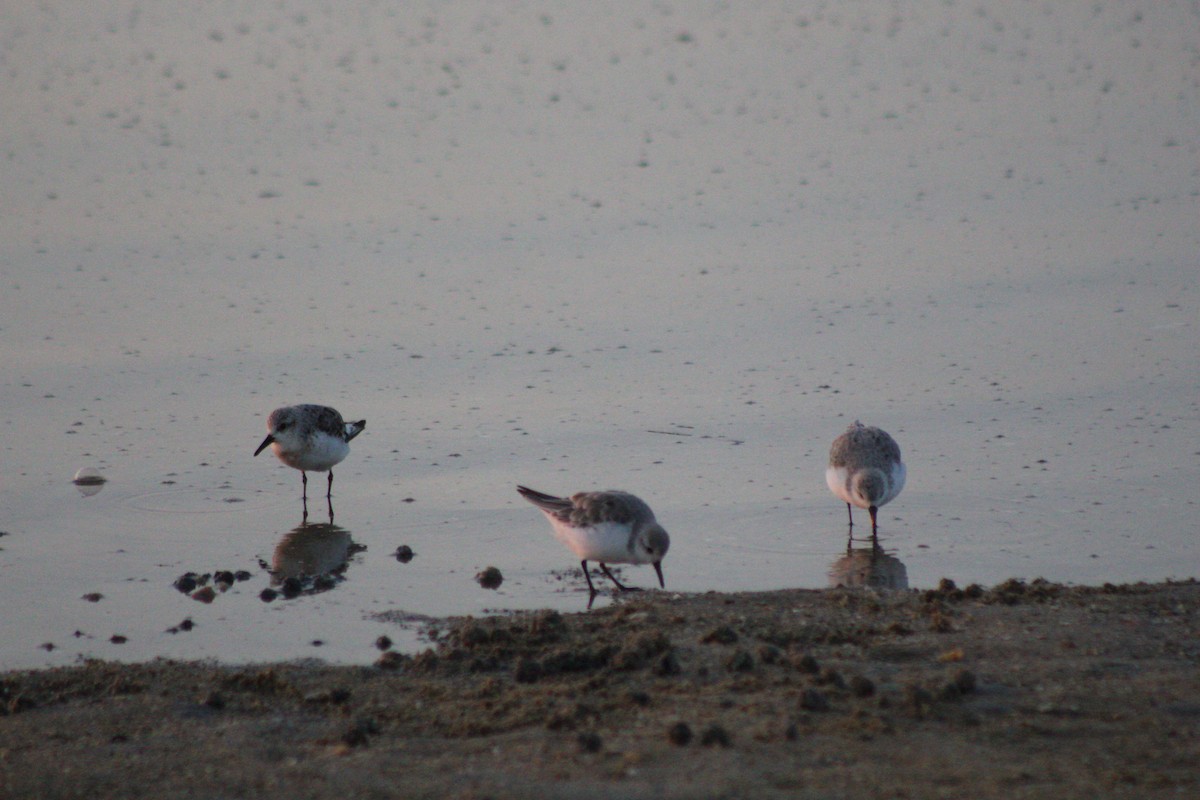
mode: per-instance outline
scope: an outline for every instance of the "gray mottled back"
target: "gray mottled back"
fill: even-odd
[[[268,418],[268,428],[273,431],[283,430],[295,426],[302,436],[310,437],[319,431],[334,437],[348,439],[346,425],[340,413],[331,407],[313,404],[301,404],[275,409]]]
[[[635,530],[655,521],[654,514],[646,503],[634,495],[623,491],[610,490],[597,492],[580,492],[570,496],[571,506],[556,512],[556,517],[576,527],[588,527],[607,522],[614,522],[620,524],[631,524]]]
[[[901,454],[899,446],[891,436],[880,428],[863,425],[857,421],[833,441],[829,457],[829,467],[844,467],[851,471],[864,468],[877,468],[886,472],[892,465],[901,461]]]

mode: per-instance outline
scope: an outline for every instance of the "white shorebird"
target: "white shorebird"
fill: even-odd
[[[853,525],[852,505],[869,510],[872,526],[872,538],[877,536],[877,509],[896,497],[904,487],[907,471],[901,460],[900,448],[892,437],[880,428],[865,426],[858,420],[834,440],[831,448],[826,475],[827,484],[832,492],[847,503],[851,529]]]
[[[578,556],[592,597],[597,594],[586,567],[589,560],[597,561],[604,574],[622,591],[636,590],[620,583],[608,569],[608,563],[639,564],[652,564],[659,578],[660,586],[665,588],[661,564],[670,544],[669,535],[658,523],[653,512],[646,503],[634,495],[621,491],[580,492],[566,498],[549,495],[518,485],[518,492],[542,511],[551,523],[556,537]]]
[[[281,462],[302,472],[303,498],[307,500],[307,471],[328,472],[327,499],[331,499],[333,476],[332,467],[341,462],[349,453],[349,442],[365,428],[365,420],[346,423],[339,412],[331,407],[311,404],[302,404],[278,408],[271,412],[267,420],[268,434],[254,453],[254,457],[269,446]]]

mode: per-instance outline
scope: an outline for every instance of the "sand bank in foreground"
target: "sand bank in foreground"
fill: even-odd
[[[854,590],[685,595],[651,593],[590,613],[563,615],[553,612],[435,622],[437,646],[414,658],[390,654],[371,667],[332,667],[308,664],[229,666],[201,663],[102,664],[0,675],[0,795],[7,797],[460,797],[829,797],[1172,797],[1195,796],[1200,782],[1200,583],[1091,587],[1011,582],[996,587],[888,593]]]

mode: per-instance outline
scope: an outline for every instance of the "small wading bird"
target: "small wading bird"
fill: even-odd
[[[905,486],[906,469],[901,460],[900,448],[892,437],[880,428],[865,426],[857,421],[835,440],[831,447],[826,475],[827,485],[836,496],[847,503],[850,529],[854,527],[851,505],[868,509],[871,519],[873,540],[877,539],[877,509],[895,498]]]
[[[349,442],[365,428],[365,420],[346,423],[338,411],[328,406],[303,404],[278,408],[271,412],[267,420],[268,434],[254,452],[255,457],[270,445],[278,459],[286,465],[301,471],[304,503],[307,513],[307,471],[328,472],[327,499],[331,502],[333,475],[332,467],[341,462],[349,453]]]
[[[653,512],[646,503],[634,495],[621,491],[580,492],[566,498],[549,495],[518,485],[518,492],[542,511],[551,523],[556,537],[579,557],[590,594],[589,608],[596,592],[586,566],[589,560],[597,561],[602,572],[622,591],[638,590],[621,584],[611,573],[607,565],[611,563],[632,564],[653,564],[661,586],[665,588],[661,564],[670,544],[669,536],[656,520]]]

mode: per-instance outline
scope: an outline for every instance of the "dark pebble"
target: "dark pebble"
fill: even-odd
[[[388,651],[392,646],[393,642],[385,635],[380,635],[375,642],[375,647],[382,651]]]
[[[408,563],[413,559],[415,554],[411,547],[407,545],[403,545],[398,547],[394,554],[397,561],[401,563]]]
[[[534,683],[542,677],[543,671],[541,664],[535,660],[527,658],[522,658],[518,664],[514,672],[514,679],[520,683]]]
[[[189,594],[195,590],[198,584],[194,573],[187,573],[177,578],[173,585],[180,593]]]
[[[232,585],[235,579],[232,571],[219,571],[215,573],[213,578],[214,582]]]
[[[389,651],[382,654],[375,663],[375,666],[383,670],[393,671],[401,669],[411,658],[395,651]]]
[[[843,689],[847,688],[846,682],[838,671],[830,667],[826,667],[819,672],[816,681],[818,685],[832,686],[839,689]]]
[[[803,709],[809,711],[821,712],[829,710],[830,706],[828,699],[824,693],[817,689],[811,688],[807,688],[802,691],[799,705]]]
[[[597,734],[593,732],[581,732],[577,739],[581,752],[590,753],[594,753],[599,752],[603,746],[602,738]]]
[[[360,747],[369,745],[369,737],[379,732],[376,724],[370,720],[359,720],[352,725],[342,736],[342,742],[351,747]]]
[[[195,627],[195,623],[189,618],[185,618],[177,627],[181,630],[186,631],[190,631]]]
[[[659,676],[672,676],[681,674],[682,668],[673,650],[666,653],[655,663],[652,671]]]
[[[127,642],[127,637],[120,635],[114,635],[110,637],[110,642],[114,644],[123,644]]]
[[[281,583],[281,593],[285,598],[290,599],[297,597],[303,592],[303,584],[297,577],[288,577]]]
[[[748,672],[754,670],[754,660],[750,653],[744,650],[738,649],[726,662],[726,669],[731,672]]]
[[[849,688],[852,694],[857,697],[868,697],[874,694],[875,688],[874,683],[869,679],[860,675],[853,675],[849,682]]]
[[[701,733],[700,742],[703,746],[718,746],[726,748],[731,746],[731,738],[729,733],[721,726],[717,724],[712,724]]]
[[[493,566],[489,566],[474,577],[482,588],[492,590],[498,589],[503,581],[503,577],[499,569]]]
[[[81,599],[94,603],[99,602],[103,597],[102,593],[94,592],[83,595]]]
[[[274,600],[278,597],[278,592],[271,588],[265,588],[259,593],[259,598],[264,602],[270,602]]]
[[[212,603],[216,596],[216,591],[210,586],[205,586],[191,594],[192,599],[205,603]]]
[[[243,582],[248,580],[252,577],[251,573],[245,570],[240,570],[234,573],[234,577],[237,582]]]
[[[700,643],[705,643],[732,644],[738,642],[738,637],[735,631],[728,626],[721,626],[710,631],[700,639]]]
[[[793,662],[797,670],[803,673],[810,674],[816,674],[820,672],[820,667],[818,662],[812,655],[804,654]]]
[[[678,721],[669,727],[667,733],[668,740],[673,744],[680,746],[686,746],[693,740],[693,733],[690,727],[686,722]]]

